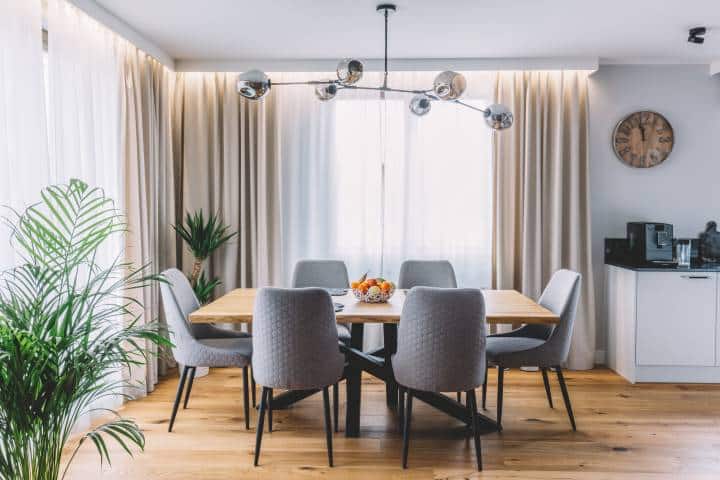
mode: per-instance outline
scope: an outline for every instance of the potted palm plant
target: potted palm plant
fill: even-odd
[[[188,246],[194,257],[193,266],[189,278],[200,303],[205,303],[211,299],[215,288],[220,284],[220,280],[216,278],[207,278],[203,270],[203,263],[221,246],[238,233],[231,232],[229,226],[225,225],[217,214],[211,214],[206,221],[202,209],[192,214],[187,213],[183,224],[173,226],[173,228]]]
[[[68,467],[79,447],[89,439],[97,449],[102,462],[110,462],[107,440],[117,441],[129,454],[133,445],[143,449],[145,442],[142,431],[134,421],[120,417],[116,412],[100,408],[102,400],[116,396],[124,396],[130,381],[123,380],[122,370],[147,362],[148,345],[169,346],[170,342],[160,333],[158,324],[145,322],[141,318],[142,306],[131,293],[160,280],[159,276],[147,273],[147,266],[136,267],[117,258],[105,265],[98,260],[98,251],[114,236],[122,234],[126,227],[114,204],[101,189],[92,188],[77,179],[66,184],[48,187],[41,192],[42,201],[7,221],[12,230],[12,243],[22,259],[21,265],[1,273],[0,281],[0,478],[19,480],[57,480],[61,474],[61,456],[79,419],[97,410],[105,410],[109,419],[83,435],[66,463]]]

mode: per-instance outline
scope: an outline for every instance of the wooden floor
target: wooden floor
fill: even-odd
[[[221,368],[196,381],[188,409],[179,411],[173,434],[166,431],[177,381],[175,377],[161,383],[148,398],[127,404],[122,413],[137,420],[146,432],[147,450],[131,459],[114,446],[112,467],[100,468],[97,454],[89,443],[83,446],[67,476],[72,479],[157,479],[312,478],[363,479],[367,478],[450,479],[480,478],[499,479],[599,479],[720,478],[720,385],[631,385],[608,370],[566,373],[579,430],[573,433],[570,428],[556,380],[552,384],[557,408],[548,408],[540,373],[513,370],[505,376],[504,432],[483,435],[484,473],[475,472],[472,442],[465,439],[465,429],[457,422],[417,400],[414,405],[413,436],[410,447],[409,470],[400,469],[401,440],[395,414],[386,408],[383,385],[369,377],[364,379],[360,438],[347,439],[342,432],[334,435],[335,468],[327,468],[323,424],[321,395],[316,395],[287,410],[275,412],[275,432],[264,436],[260,468],[252,467],[255,430],[245,431],[242,416],[241,371]],[[488,410],[494,415],[495,377],[490,373]],[[344,412],[344,392],[341,388],[341,416]]]

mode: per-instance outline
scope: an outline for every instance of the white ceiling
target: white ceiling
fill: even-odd
[[[398,13],[391,17],[389,55],[395,58],[596,57],[609,62],[706,62],[720,58],[720,0],[397,0]],[[379,0],[97,0],[95,1],[178,60],[254,60],[333,59],[350,56],[361,58],[381,58],[383,53],[383,22],[375,7]],[[687,44],[687,28],[704,24],[711,29],[703,46]]]

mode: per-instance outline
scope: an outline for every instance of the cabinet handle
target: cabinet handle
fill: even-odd
[[[707,275],[682,275],[681,278],[690,279],[710,279],[711,277]]]

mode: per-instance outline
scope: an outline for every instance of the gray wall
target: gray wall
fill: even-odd
[[[710,218],[720,221],[720,76],[710,77],[708,65],[675,65],[670,66],[602,66],[589,79],[590,127],[591,201],[598,332],[596,348],[604,352],[607,342],[604,297],[603,241],[604,237],[624,237],[626,221],[653,221],[673,223],[677,237],[695,237]],[[614,156],[610,139],[615,124],[627,114],[640,109],[654,110],[664,115],[674,128],[675,148],[664,164],[648,169],[635,169],[624,165]]]

